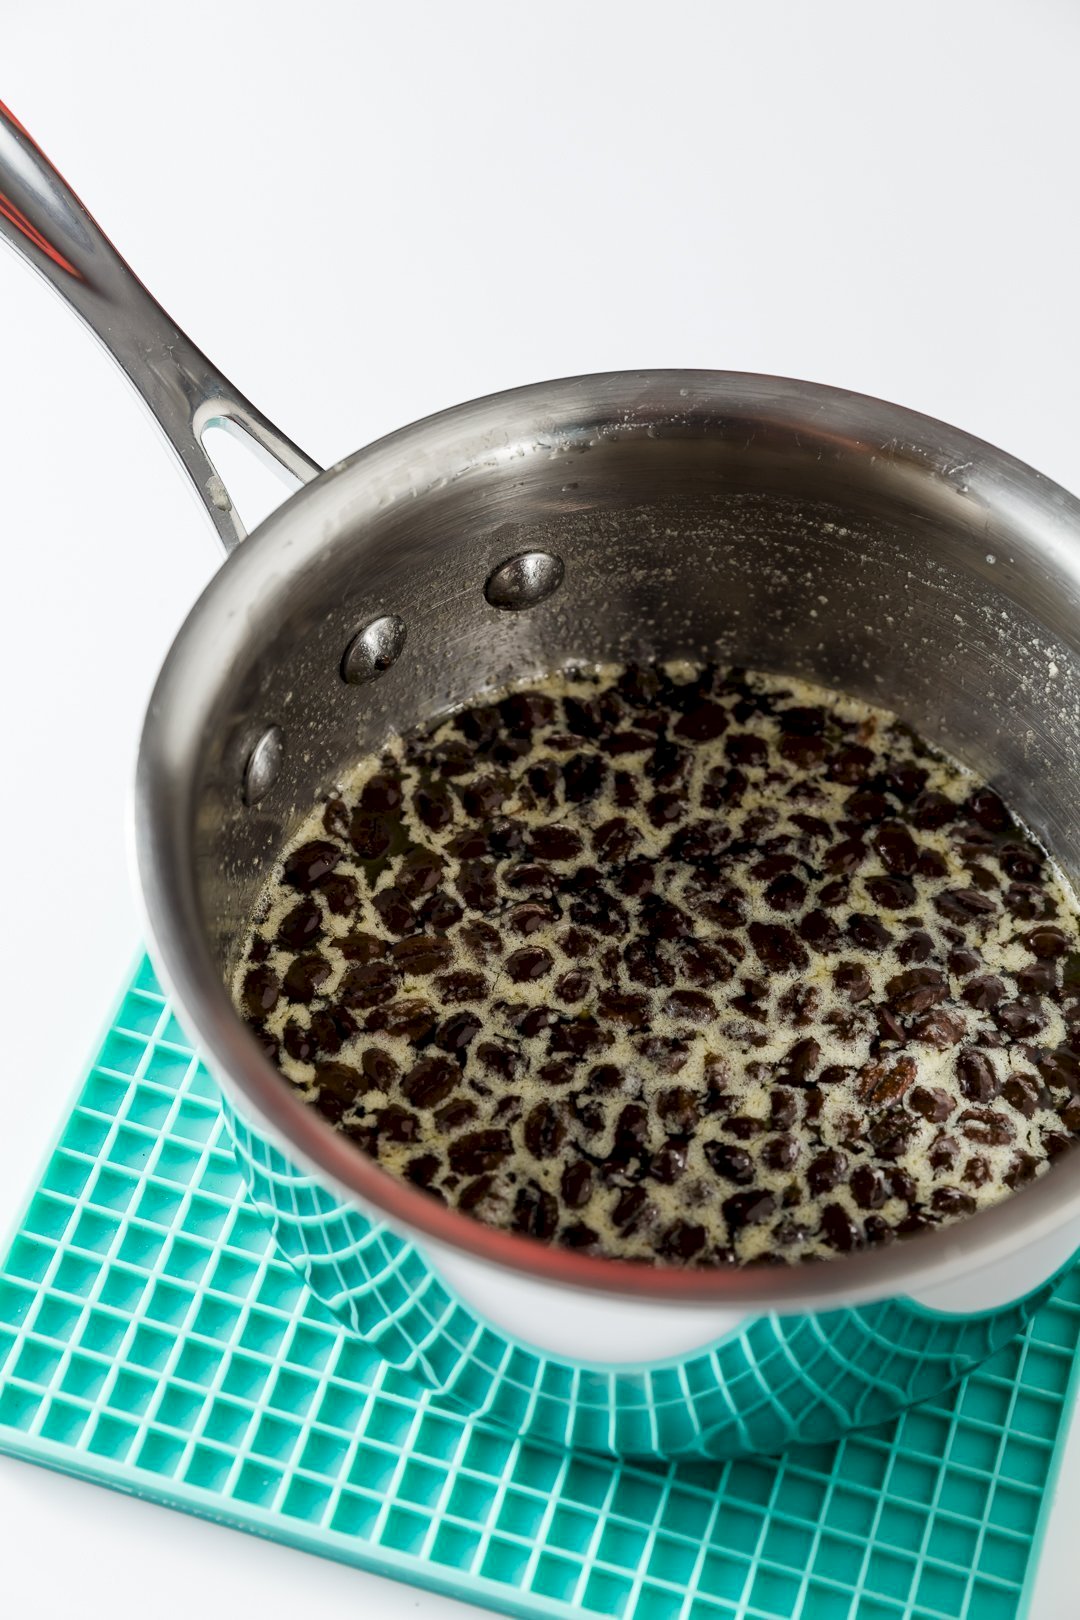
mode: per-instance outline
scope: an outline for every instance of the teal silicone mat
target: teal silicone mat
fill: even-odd
[[[270,1250],[269,1234],[245,1199],[211,1082],[176,1022],[147,961],[130,984],[0,1269],[0,1449],[218,1521],[514,1614],[695,1620],[1011,1620],[1022,1613],[1070,1407],[1080,1326],[1080,1268],[1072,1273],[1024,1334],[950,1394],[884,1428],[773,1458],[714,1464],[637,1466],[542,1449],[449,1410],[344,1333]]]

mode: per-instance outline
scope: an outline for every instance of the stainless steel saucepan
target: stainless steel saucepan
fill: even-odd
[[[806,678],[897,709],[919,730],[992,780],[1075,880],[1080,856],[1080,503],[1034,470],[951,427],[874,399],[787,379],[706,371],[631,371],[538,384],[459,406],[403,429],[322,472],[234,389],[149,296],[20,124],[0,109],[0,230],[92,328],[155,413],[229,553],[170,649],[146,716],[135,791],[136,856],[153,950],[183,1018],[223,1089],[227,1114],[255,1199],[314,1288],[350,1326],[448,1395],[517,1425],[585,1444],[651,1452],[739,1450],[875,1419],[948,1381],[1012,1332],[1080,1241],[1080,1154],[990,1212],[890,1247],[812,1267],[678,1272],[587,1257],[486,1227],[391,1178],[293,1095],[233,1011],[226,984],[250,905],[292,825],[364,750],[479,693],[573,660],[708,656]],[[304,483],[248,540],[200,437],[216,422],[235,427]],[[807,1322],[845,1370],[828,1385],[812,1351],[789,1351]],[[787,1348],[785,1370],[739,1386],[740,1369],[762,1360],[764,1337]]]

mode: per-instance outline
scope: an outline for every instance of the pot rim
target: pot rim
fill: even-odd
[[[531,384],[460,404],[402,428],[342,460],[291,496],[228,559],[197,599],[173,642],[151,696],[140,742],[133,807],[134,855],[152,955],[181,1015],[214,1073],[245,1116],[255,1115],[288,1152],[324,1181],[402,1230],[541,1281],[626,1297],[708,1305],[823,1309],[939,1285],[1034,1246],[1080,1212],[1080,1154],[1069,1155],[1038,1180],[987,1211],[874,1251],[838,1256],[823,1264],[686,1270],[584,1255],[483,1224],[387,1173],[294,1094],[238,1017],[203,939],[193,881],[176,849],[177,750],[168,744],[169,726],[182,714],[207,623],[256,599],[260,583],[311,560],[347,515],[351,527],[400,498],[503,456],[523,436],[548,455],[554,440],[578,447],[601,413],[615,433],[633,435],[653,425],[735,418],[761,426],[792,430],[841,452],[891,463],[899,471],[940,480],[1027,534],[1041,558],[1080,581],[1080,501],[1040,473],[981,440],[917,412],[847,390],[762,374],[695,370],[609,372]]]

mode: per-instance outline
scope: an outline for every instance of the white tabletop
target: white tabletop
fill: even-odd
[[[785,373],[875,393],[963,425],[1080,490],[1077,146],[1080,15],[1063,0],[911,0],[888,6],[849,0],[644,4],[613,0],[569,6],[189,0],[174,6],[10,0],[4,12],[1,95],[58,163],[165,306],[272,419],[324,464],[397,425],[469,396],[544,377],[635,365],[727,367]],[[173,631],[218,560],[211,534],[120,376],[41,284],[6,254],[0,257],[3,629],[0,648],[5,793],[0,801],[0,983],[7,1047],[0,1157],[0,1228],[9,1228],[139,936],[125,856],[124,806],[145,696]],[[25,1620],[77,1612],[85,1620],[128,1620],[152,1604],[156,1620],[189,1620],[193,1599],[209,1614],[450,1616],[466,1610],[439,1599],[0,1458],[0,1608]],[[1032,1613],[1036,1620],[1074,1620],[1080,1557],[1064,1507],[1080,1490],[1080,1438],[1073,1437]]]

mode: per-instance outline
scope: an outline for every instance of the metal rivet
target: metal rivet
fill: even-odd
[[[563,561],[554,554],[536,551],[523,553],[509,559],[493,571],[485,584],[485,596],[491,606],[501,609],[518,611],[535,606],[553,594],[561,585],[565,571]]]
[[[284,734],[278,726],[270,725],[255,743],[249,755],[243,771],[242,791],[245,804],[253,805],[261,799],[277,779],[284,756],[285,747]]]
[[[347,647],[341,663],[341,676],[347,683],[357,685],[369,683],[381,677],[398,659],[405,645],[407,631],[405,623],[398,615],[389,614],[374,620],[360,630]]]

